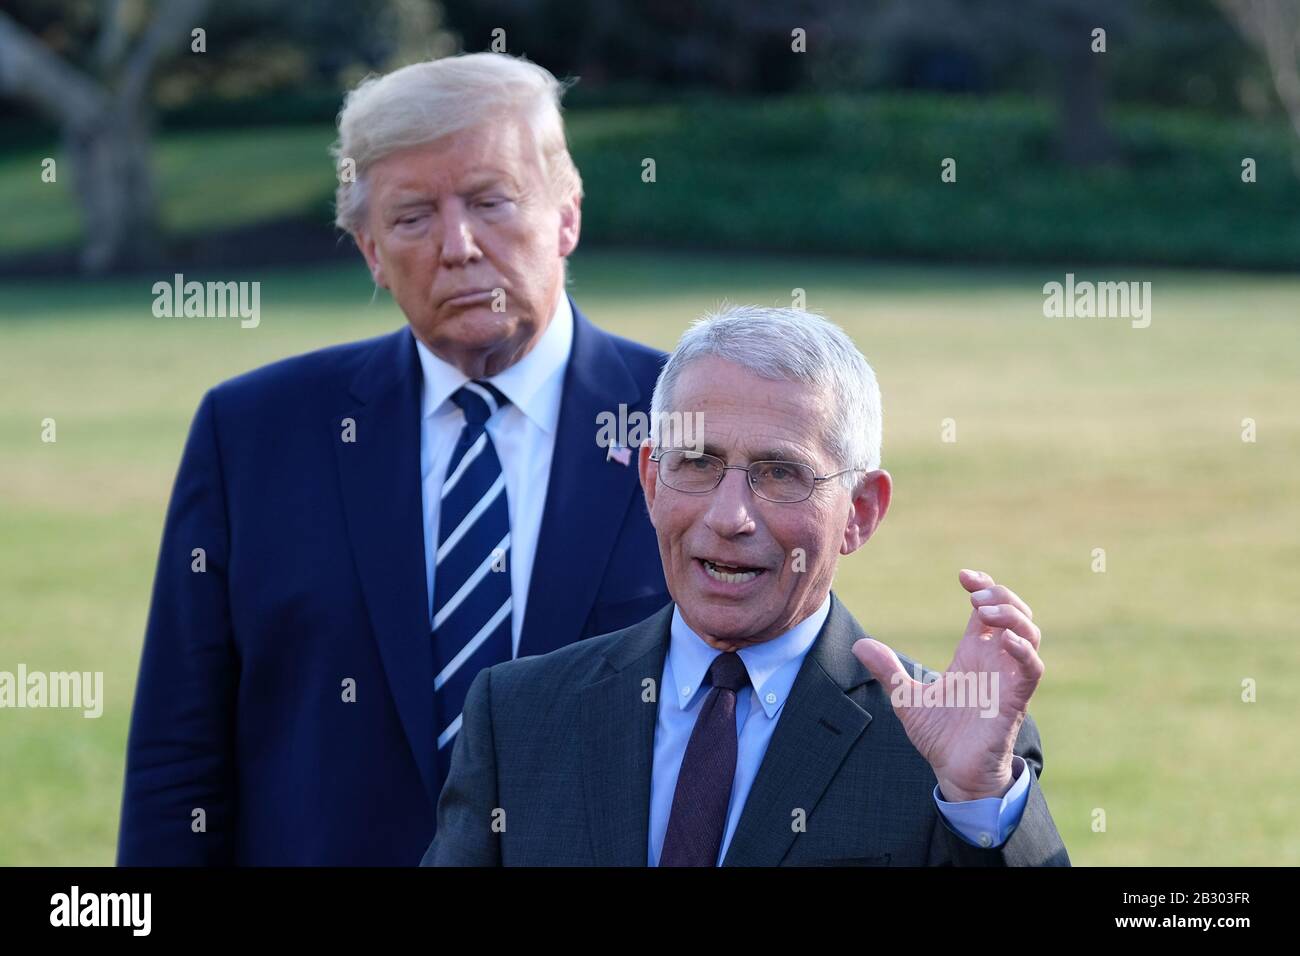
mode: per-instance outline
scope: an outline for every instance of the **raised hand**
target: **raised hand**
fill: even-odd
[[[1032,620],[1032,610],[1019,596],[981,571],[961,570],[958,580],[970,594],[972,612],[948,669],[933,686],[914,680],[890,648],[870,638],[857,641],[852,651],[890,693],[892,706],[912,743],[932,766],[945,801],[958,801],[1005,795],[1012,783],[1013,748],[1030,699],[1045,670],[1038,652],[1042,634]]]

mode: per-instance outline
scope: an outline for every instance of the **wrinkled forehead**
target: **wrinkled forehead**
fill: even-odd
[[[536,140],[530,127],[522,118],[506,115],[497,120],[480,122],[429,141],[402,146],[377,159],[366,171],[374,186],[383,191],[426,189],[434,186],[461,190],[492,181],[503,181],[516,187],[532,184],[541,174],[542,161]]]
[[[826,458],[827,411],[829,404],[816,388],[802,383],[764,378],[747,369],[723,360],[708,358],[698,360],[683,369],[673,394],[673,408],[665,409],[658,423],[661,447],[687,448],[729,460],[784,460],[821,464]]]

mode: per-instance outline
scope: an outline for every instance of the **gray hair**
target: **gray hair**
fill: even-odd
[[[658,446],[660,421],[674,409],[676,388],[683,370],[696,360],[712,357],[735,363],[765,379],[792,381],[808,385],[824,398],[827,413],[820,442],[834,461],[833,471],[853,467],[874,470],[881,466],[882,415],[880,390],[872,367],[843,330],[819,315],[796,309],[726,305],[696,321],[682,336],[656,381],[651,408],[651,441]],[[861,480],[861,474],[849,473],[841,477],[850,490]]]
[[[336,190],[336,226],[355,234],[365,221],[368,187],[366,173],[374,163],[397,150],[430,143],[446,135],[506,116],[519,116],[531,125],[545,174],[559,197],[582,196],[582,180],[569,154],[559,104],[565,87],[544,67],[506,54],[482,52],[447,57],[410,65],[381,76],[370,76],[348,93],[337,119],[339,139],[330,149],[340,173],[345,159],[354,163],[355,181],[340,181]]]

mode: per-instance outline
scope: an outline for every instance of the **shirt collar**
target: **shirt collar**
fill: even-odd
[[[557,426],[564,373],[571,350],[573,335],[573,314],[567,294],[562,289],[551,320],[539,340],[525,356],[513,365],[486,380],[501,390],[515,407],[546,434],[553,434]],[[442,411],[451,411],[450,397],[470,379],[454,366],[436,355],[415,337],[423,375],[421,416],[423,421]]]
[[[804,658],[820,632],[830,610],[829,592],[819,608],[784,634],[765,642],[741,649],[738,653],[745,665],[760,705],[769,718],[775,717],[788,697]],[[687,709],[705,681],[709,667],[719,651],[705,642],[686,623],[678,607],[674,606],[671,624],[668,663],[676,685],[672,692],[679,709]]]

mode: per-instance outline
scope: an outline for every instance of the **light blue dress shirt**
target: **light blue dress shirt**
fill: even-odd
[[[803,662],[830,612],[829,594],[817,611],[782,636],[738,651],[751,679],[750,690],[737,696],[736,716],[738,739],[737,764],[718,864],[724,859],[781,712]],[[709,666],[719,652],[691,630],[675,606],[671,624],[670,646],[664,665],[654,742],[649,828],[648,864],[658,866],[681,764],[702,703],[711,688],[703,686]],[[962,802],[943,801],[937,784],[933,795],[940,813],[963,839],[975,846],[990,847],[1002,845],[1019,822],[1027,799],[1029,778],[1023,758],[1013,757],[1014,782],[1006,795]]]

